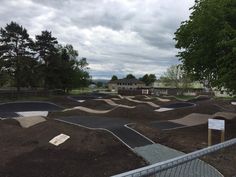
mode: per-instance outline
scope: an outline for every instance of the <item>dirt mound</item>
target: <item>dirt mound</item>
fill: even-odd
[[[27,129],[23,129],[14,125],[5,124],[0,120],[0,140],[1,138],[0,147],[1,145],[0,152],[1,156],[0,165],[0,176],[6,176],[17,177],[21,176],[28,177],[55,176],[59,177],[78,176],[110,176],[145,165],[144,161],[130,151],[110,134],[102,131],[93,131],[75,126],[69,125],[55,121],[50,120],[48,121],[34,126]],[[62,132],[72,137],[64,143],[57,147],[50,144],[47,142],[51,139]],[[88,172],[88,166],[92,169]]]
[[[211,99],[211,97],[206,95],[202,95],[198,96],[192,99],[188,100],[188,102],[194,102],[205,101]]]
[[[31,117],[21,117],[13,118],[20,123],[21,127],[25,128],[29,128],[30,127],[46,121],[47,120],[43,117],[39,116],[35,116]]]
[[[144,104],[140,104],[135,107],[136,108],[131,109],[119,108],[119,107],[110,112],[106,114],[104,114],[104,116],[109,117],[119,117],[128,119],[133,120],[141,121],[142,120],[147,120],[155,118],[155,113],[153,108]]]
[[[4,124],[13,126],[17,126],[20,127],[20,124],[17,120],[13,119],[9,118],[11,119],[5,119],[1,120],[1,123]]]
[[[122,99],[118,100],[113,100],[115,103],[120,104],[131,106],[135,106],[139,104],[139,103],[132,102],[126,99]]]
[[[78,103],[78,106],[81,106],[86,107],[91,109],[102,110],[108,110],[114,108],[114,106],[112,106],[101,100],[86,100],[86,101],[82,103]]]

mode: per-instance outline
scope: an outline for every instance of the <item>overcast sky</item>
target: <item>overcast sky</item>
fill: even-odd
[[[57,38],[60,43],[67,44],[71,44],[79,51],[80,57],[86,57],[90,65],[90,72],[94,79],[100,78],[103,79],[109,78],[114,74],[121,78],[130,72],[138,77],[146,73],[154,73],[159,77],[170,66],[179,62],[175,56],[178,52],[175,48],[174,33],[179,26],[181,22],[188,19],[190,13],[189,8],[193,6],[195,0],[0,0],[0,26],[3,27],[12,20],[22,25],[26,28],[32,37],[46,29],[52,31],[53,36]]]

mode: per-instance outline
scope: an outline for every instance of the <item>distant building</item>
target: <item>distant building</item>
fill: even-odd
[[[187,88],[181,87],[183,88],[177,88],[173,85],[168,84],[164,83],[159,80],[156,80],[152,85],[152,93],[156,95],[189,95],[193,96],[201,94],[206,91],[205,90],[204,85],[198,82],[193,82],[190,84],[189,84]]]
[[[139,80],[135,79],[119,79],[114,81],[110,81],[109,80],[108,85],[109,90],[113,91],[124,90],[136,90],[142,88],[146,87],[145,86],[145,83]]]

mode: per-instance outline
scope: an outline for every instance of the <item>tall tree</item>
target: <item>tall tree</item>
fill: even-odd
[[[235,80],[236,72],[236,48],[235,50],[236,42],[236,0],[196,0],[196,2],[192,9],[192,13],[189,20],[182,23],[180,27],[175,33],[176,47],[181,49],[178,55],[183,64],[186,71],[193,76],[195,80],[206,81],[206,79],[211,86],[216,86],[220,88],[226,88],[230,91],[236,93],[236,78]]]
[[[87,87],[91,82],[91,76],[89,75],[88,68],[89,70],[87,60],[86,58],[83,58],[77,62],[74,71],[73,84],[73,88]]]
[[[114,75],[111,77],[111,81],[115,81],[119,79],[118,78],[116,75]]]
[[[160,81],[166,86],[169,86],[174,87],[178,89],[183,89],[188,88],[191,84],[191,80],[190,78],[183,69],[182,66],[183,65],[174,65],[167,69],[167,70],[164,74],[164,75],[160,77]]]
[[[38,53],[39,59],[42,61],[43,69],[44,85],[45,89],[55,87],[58,77],[57,75],[59,71],[58,70],[57,65],[59,65],[59,58],[60,56],[58,52],[57,46],[58,42],[56,38],[52,36],[51,32],[47,31],[42,31],[41,35],[36,35],[35,49]]]
[[[74,50],[73,46],[67,44],[67,45],[63,47],[64,46],[59,46],[60,55],[61,61],[60,67],[60,71],[59,75],[60,75],[61,88],[66,92],[73,88],[74,81],[73,78],[74,73],[78,66],[78,62],[77,59],[78,55],[78,51]]]
[[[139,79],[144,82],[147,86],[151,84],[156,81],[156,77],[155,74],[146,74],[141,78]]]
[[[9,23],[11,24],[7,24],[5,28],[1,28],[0,31],[0,61],[2,66],[1,68],[1,72],[7,72],[13,77],[18,91],[20,91],[20,87],[24,84],[23,80],[28,76],[25,72],[29,71],[32,67],[31,64],[34,63],[32,56],[33,56],[32,49],[31,51],[33,43],[29,36],[26,29],[14,22]]]
[[[126,79],[135,79],[136,77],[135,76],[131,74],[127,74]]]

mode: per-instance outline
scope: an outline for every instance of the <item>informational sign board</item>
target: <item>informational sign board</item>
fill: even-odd
[[[149,90],[147,89],[142,89],[142,94],[148,94],[149,92]]]
[[[223,131],[224,129],[225,131],[225,120],[212,119],[208,119],[208,129],[219,130]]]

